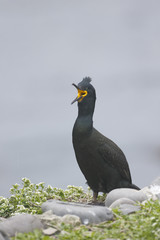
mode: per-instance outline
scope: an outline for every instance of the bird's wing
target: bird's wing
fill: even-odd
[[[124,154],[118,146],[113,142],[109,139],[103,136],[103,139],[101,139],[101,143],[98,148],[98,151],[104,162],[118,171],[123,178],[129,180],[131,183],[131,176],[128,164],[126,158]]]

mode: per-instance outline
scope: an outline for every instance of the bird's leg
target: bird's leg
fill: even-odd
[[[94,192],[93,190],[93,203],[96,203],[97,202],[98,192]]]

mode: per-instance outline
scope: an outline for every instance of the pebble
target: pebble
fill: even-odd
[[[121,198],[127,198],[132,200],[136,202],[141,202],[147,199],[147,198],[146,194],[141,191],[133,189],[127,188],[118,188],[120,189],[115,189],[108,193],[108,194],[105,201],[105,206],[110,207],[112,203]]]
[[[123,204],[127,204],[134,205],[136,204],[136,202],[128,198],[122,198],[118,199],[111,204],[109,208],[112,208],[110,209],[115,208],[116,208]]]
[[[35,229],[42,229],[43,226],[39,218],[34,215],[26,214],[20,214],[9,218],[6,220],[2,222],[0,222],[0,234],[1,232],[6,234],[6,236],[12,237],[13,235],[14,237],[17,232],[20,233],[31,232]]]
[[[81,221],[79,217],[74,215],[66,214],[68,215],[64,215],[61,220],[62,220],[63,223],[74,226],[75,228],[75,226],[79,226],[81,223]]]
[[[128,198],[121,198],[119,199],[118,199],[111,204],[109,208],[111,209],[113,208],[117,208],[118,206],[119,210],[120,211],[121,211],[123,215],[125,215],[133,213],[139,210],[140,210],[141,207],[140,206],[136,206],[136,202]]]
[[[46,229],[42,229],[44,230],[42,231],[44,235],[46,235],[50,236],[55,234],[59,232],[60,231],[54,228],[50,227]]]
[[[46,228],[51,225],[57,226],[61,225],[61,223],[69,224],[70,225],[75,226],[79,226],[81,223],[81,221],[79,217],[77,216],[68,214],[63,216],[64,217],[57,216],[54,214],[53,214],[51,210],[48,211],[40,215],[39,216],[39,217],[41,220],[43,224]]]
[[[123,215],[127,215],[138,211],[142,208],[138,205],[136,206],[137,205],[125,204],[121,204],[119,207],[119,211],[121,211]]]
[[[64,202],[53,200],[48,200],[48,201],[42,204],[42,211],[45,212],[49,210],[52,210],[52,213],[57,215],[58,216],[63,216],[67,214],[74,215],[78,216],[83,224],[95,223],[99,223],[105,221],[112,220],[113,218],[113,214],[111,210],[106,207],[83,204],[75,203]]]
[[[43,214],[39,215],[38,216],[45,227],[46,227],[52,223],[54,225],[60,225],[62,223],[61,218],[61,217],[54,214],[53,214],[51,210],[44,212]]]

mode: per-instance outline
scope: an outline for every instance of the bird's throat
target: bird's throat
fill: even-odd
[[[76,131],[76,135],[80,135],[78,136],[82,135],[85,136],[90,135],[91,131],[92,133],[93,125],[93,121],[91,116],[89,115],[87,116],[78,116],[75,123],[74,128],[75,133]]]
[[[88,98],[86,96],[82,102],[78,103],[78,116],[75,123],[73,130],[73,133],[76,138],[79,137],[86,137],[90,135],[92,131],[93,127],[93,119],[92,121],[95,105],[95,98],[92,97]]]

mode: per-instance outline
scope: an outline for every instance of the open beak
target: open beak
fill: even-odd
[[[73,83],[72,85],[77,88],[78,92],[78,96],[70,103],[72,104],[76,102],[76,101],[81,102],[84,97],[88,94],[87,91],[83,90],[80,89],[77,85]]]

